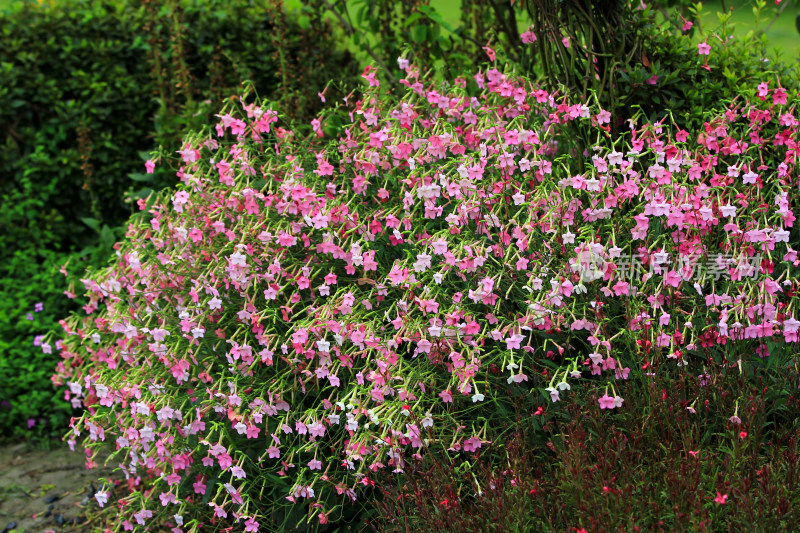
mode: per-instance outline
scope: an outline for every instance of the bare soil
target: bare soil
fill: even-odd
[[[45,451],[32,449],[24,443],[0,446],[0,533],[14,532],[19,533],[40,533],[59,532],[90,533],[95,531],[90,516],[99,509],[93,495],[103,484],[97,480],[102,477],[111,477],[112,468],[101,465],[90,470],[86,468],[86,456],[83,450],[76,446],[76,451],[72,451],[64,444],[54,444],[53,449]]]

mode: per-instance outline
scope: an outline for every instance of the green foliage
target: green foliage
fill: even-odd
[[[321,104],[319,96],[331,78],[346,79],[355,73],[350,55],[337,49],[331,40],[329,25],[308,16],[305,24],[289,18],[278,3],[266,0],[230,3],[217,0],[152,2],[144,0],[113,3],[58,2],[49,7],[28,3],[0,13],[0,171],[0,232],[2,291],[0,366],[0,421],[5,439],[27,435],[27,420],[37,420],[33,433],[39,432],[41,419],[63,426],[66,403],[56,402],[49,378],[58,358],[33,345],[33,336],[59,330],[57,321],[76,309],[62,296],[66,287],[57,268],[71,257],[75,274],[88,265],[101,266],[124,231],[121,225],[133,211],[127,194],[136,199],[176,182],[176,166],[159,164],[153,174],[144,173],[146,154],[162,145],[177,151],[184,131],[208,122],[225,97],[238,93],[244,80],[275,101],[287,116],[308,120]],[[44,302],[45,308],[32,323],[24,318],[36,302]],[[339,97],[330,90],[327,98]]]
[[[0,238],[0,244],[6,251],[32,245],[65,249],[90,243],[94,232],[79,220],[88,216],[115,226],[132,213],[121,197],[133,184],[129,175],[143,169],[139,153],[161,144],[175,146],[185,128],[208,122],[211,107],[217,109],[219,100],[237,92],[242,80],[251,80],[262,95],[273,96],[298,118],[310,116],[319,104],[316,93],[350,64],[345,54],[337,53],[318,20],[305,31],[270,2],[229,3],[213,0],[184,3],[124,2],[116,7],[109,4],[60,3],[50,8],[27,5],[20,12],[3,16],[0,43],[0,70],[4,81],[0,90],[0,125],[3,149],[0,153],[0,173],[11,178],[3,191],[2,223],[7,229]],[[163,168],[147,181],[152,189],[174,184],[174,172]]]
[[[428,0],[357,0],[349,2],[342,0],[303,0],[305,13],[330,14],[339,21],[341,29],[362,54],[362,59],[373,61],[382,68],[382,75],[394,83],[398,82],[393,75],[397,58],[404,54],[424,73],[431,70],[439,80],[452,79],[473,69],[474,65],[486,60],[487,55],[482,47],[488,44],[503,49],[512,63],[522,66],[521,72],[530,72],[529,46],[520,46],[520,26],[527,26],[527,16],[525,12],[509,5],[508,0],[461,0],[460,5],[460,21],[454,25],[445,20],[445,16]]]
[[[705,111],[722,109],[719,103],[732,99],[766,71],[791,91],[798,86],[798,71],[776,61],[770,53],[765,32],[779,12],[762,0],[756,1],[752,17],[747,7],[736,8],[748,12],[748,33],[736,34],[729,14],[721,15],[718,23],[702,30],[702,7],[686,0],[646,3],[623,0],[591,2],[584,0],[511,2],[503,0],[461,2],[460,23],[454,28],[428,0],[405,0],[397,3],[384,0],[340,1],[306,0],[304,13],[326,12],[338,18],[347,36],[361,49],[364,57],[384,67],[382,75],[397,84],[392,74],[397,57],[408,57],[423,73],[431,69],[440,80],[459,76],[493,52],[520,72],[561,93],[588,98],[594,93],[600,105],[611,112],[617,132],[641,108],[652,122],[663,118],[668,108],[677,122],[684,127],[696,127]],[[707,41],[712,48],[706,66],[696,47],[699,41]]]
[[[772,59],[765,34],[757,29],[767,16],[762,5],[755,10],[754,29],[743,36],[736,36],[726,16],[721,18],[721,24],[715,28],[706,28],[703,33],[696,26],[684,33],[681,29],[684,23],[679,14],[674,11],[672,21],[658,23],[654,14],[644,11],[634,17],[635,25],[642,36],[647,36],[647,45],[616,79],[615,99],[607,104],[614,115],[621,118],[628,118],[629,110],[641,108],[651,120],[656,121],[664,117],[668,109],[676,122],[685,128],[701,126],[703,114],[711,110],[721,110],[722,102],[728,102],[744,91],[753,89],[765,76],[777,80],[790,92],[799,88],[797,69]],[[707,42],[711,49],[708,56],[698,55],[698,42]],[[690,19],[699,20],[700,7],[688,7]]]
[[[64,291],[68,289],[66,280],[59,270],[68,258],[68,254],[43,249],[38,256],[30,251],[18,250],[3,263],[0,272],[0,382],[2,389],[0,396],[0,425],[3,429],[0,441],[24,437],[38,439],[61,434],[70,414],[70,407],[63,399],[63,393],[57,392],[50,382],[53,367],[58,357],[54,346],[51,355],[44,353],[39,344],[44,333],[59,330],[58,320],[79,308],[76,303],[64,297]],[[68,268],[71,275],[80,274],[79,262],[73,262]]]
[[[674,369],[625,383],[626,407],[617,414],[588,408],[600,393],[582,394],[567,406],[554,405],[542,413],[519,411],[512,440],[505,446],[466,461],[452,454],[432,454],[416,462],[406,475],[399,479],[379,473],[383,497],[376,501],[378,531],[496,531],[495,524],[503,523],[503,531],[795,531],[800,507],[797,485],[798,422],[792,412],[798,408],[798,397],[790,392],[798,386],[798,369],[790,358],[771,355],[768,359],[786,367],[765,369],[755,362],[744,370],[714,364],[704,376]],[[531,420],[539,424],[535,432],[527,429]]]

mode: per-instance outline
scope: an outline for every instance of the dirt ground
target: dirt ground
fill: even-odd
[[[77,448],[74,453],[65,445],[54,444],[52,449],[47,451],[31,449],[24,443],[0,446],[0,533],[38,533],[57,532],[90,533],[94,531],[91,515],[99,509],[93,497],[95,491],[101,488],[98,478],[110,476],[113,468],[100,466],[91,470],[86,470],[84,450]]]

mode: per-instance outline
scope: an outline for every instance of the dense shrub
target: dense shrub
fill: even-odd
[[[320,102],[317,96],[331,79],[345,79],[352,66],[326,35],[330,27],[318,20],[302,28],[273,2],[222,2],[214,0],[157,3],[146,1],[111,4],[59,2],[48,8],[29,3],[20,11],[4,15],[1,22],[0,55],[3,83],[0,89],[0,120],[3,148],[0,158],[0,171],[4,176],[2,223],[6,229],[0,239],[4,251],[41,246],[68,250],[71,245],[83,246],[94,240],[93,231],[80,220],[91,216],[113,227],[130,216],[130,207],[123,202],[123,193],[136,184],[130,176],[157,189],[175,182],[173,173],[162,171],[149,178],[144,175],[140,153],[164,143],[173,148],[180,140],[184,126],[205,124],[222,99],[238,92],[242,81],[250,79],[261,94],[280,101],[298,117],[310,117]]]
[[[53,330],[57,320],[79,307],[62,298],[66,285],[57,270],[72,257],[71,266],[104,265],[114,242],[125,233],[116,227],[130,216],[133,206],[123,198],[130,188],[137,197],[176,183],[175,170],[165,163],[147,175],[141,153],[163,145],[169,150],[179,149],[183,131],[207,123],[224,98],[239,92],[242,81],[249,80],[262,95],[271,95],[293,118],[310,120],[322,102],[316,92],[325,92],[329,79],[346,80],[354,71],[349,55],[337,49],[328,34],[331,27],[319,20],[289,18],[277,2],[225,2],[206,0],[186,2],[118,2],[113,4],[58,2],[48,8],[31,3],[0,16],[0,116],[2,195],[0,206],[0,278],[4,284],[0,360],[0,427],[0,440],[30,435],[28,420],[50,419],[52,406],[48,368],[57,362],[56,355],[45,356],[33,343],[36,336]],[[24,318],[38,301],[47,303],[33,323]],[[338,88],[329,88],[326,96],[336,98]]]
[[[87,316],[68,319],[56,380],[68,386],[69,400],[88,409],[71,433],[93,448],[109,443],[129,480],[116,491],[101,490],[97,500],[119,497],[119,528],[161,525],[192,531],[209,524],[257,530],[352,521],[353,501],[369,501],[377,471],[401,473],[427,449],[466,456],[502,446],[513,417],[591,390],[591,409],[625,410],[626,381],[643,370],[703,372],[704,363],[755,365],[754,360],[793,352],[799,324],[789,303],[796,293],[797,255],[796,98],[766,79],[745,89],[726,113],[712,115],[697,131],[633,118],[626,133],[610,135],[608,111],[546,92],[523,78],[494,68],[436,87],[400,58],[408,90],[401,96],[383,89],[370,66],[362,74],[368,86],[348,112],[323,113],[310,136],[288,129],[269,105],[245,97],[224,107],[212,132],[188,137],[182,152],[181,187],[143,200],[111,265],[84,278]]]

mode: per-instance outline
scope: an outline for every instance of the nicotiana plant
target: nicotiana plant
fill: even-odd
[[[126,480],[120,490],[101,489],[95,500],[119,510],[110,530],[170,529],[175,532],[229,527],[250,532],[306,522],[308,527],[342,520],[351,504],[370,497],[375,471],[403,472],[409,459],[432,448],[465,455],[497,445],[510,422],[508,390],[532,401],[568,402],[571,387],[598,390],[596,409],[625,409],[620,381],[670,365],[700,374],[710,353],[735,365],[797,343],[799,322],[794,314],[798,260],[794,210],[798,207],[796,95],[788,95],[775,80],[765,80],[694,132],[630,119],[624,135],[610,136],[610,113],[589,102],[575,102],[494,67],[434,88],[403,58],[405,94],[388,94],[367,66],[363,94],[321,114],[308,129],[287,127],[267,104],[246,98],[226,104],[212,132],[189,136],[179,151],[181,185],[143,200],[108,266],[81,279],[88,299],[84,315],[66,319],[55,381],[66,386],[66,398],[86,412],[71,424],[70,444],[81,437],[91,450],[107,447]],[[549,385],[538,389],[528,378],[546,371]]]

